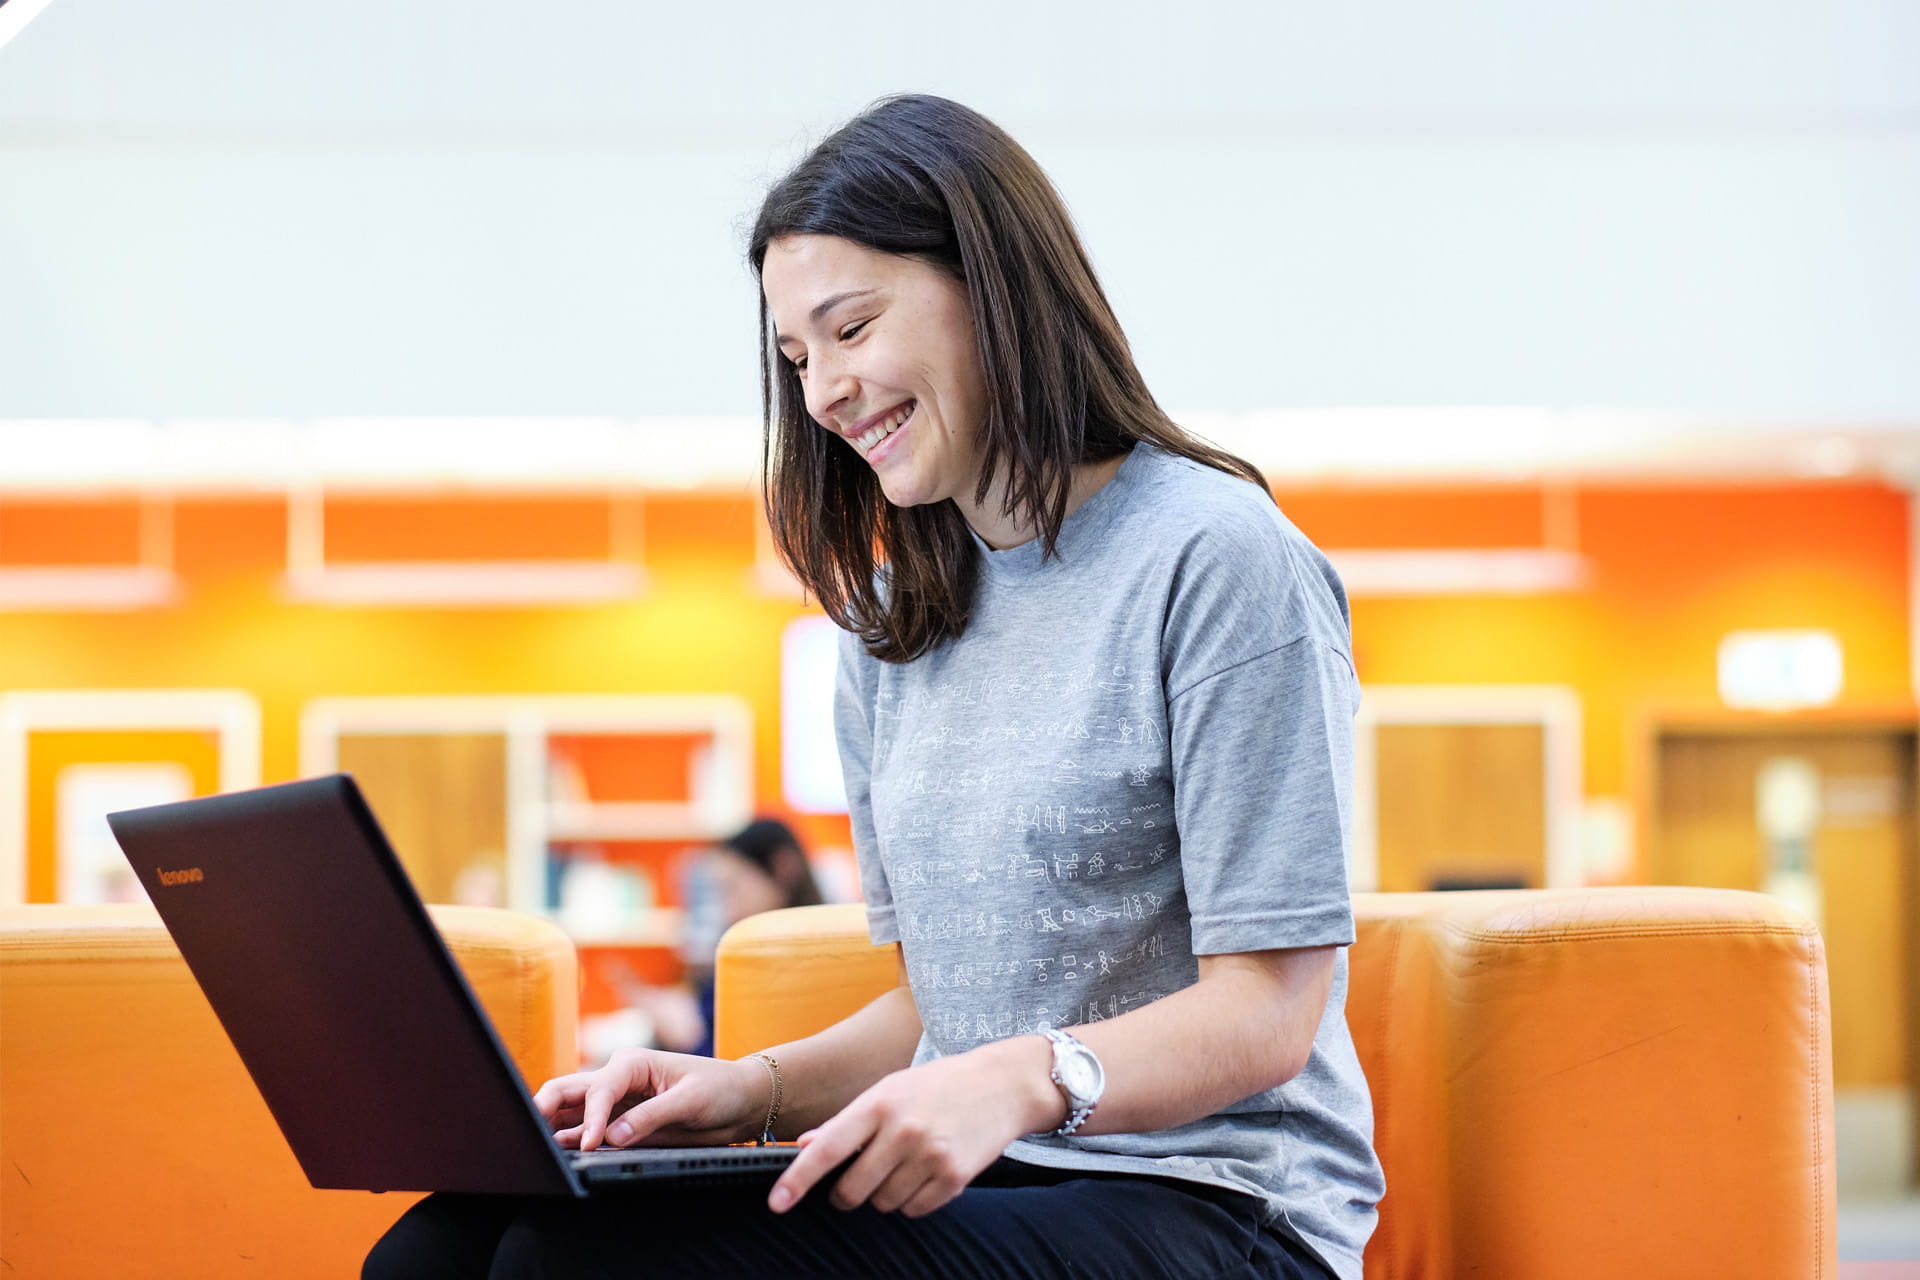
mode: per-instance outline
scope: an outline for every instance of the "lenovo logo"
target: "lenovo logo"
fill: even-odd
[[[173,886],[204,881],[204,872],[198,867],[190,867],[173,871],[155,868],[162,886]]]

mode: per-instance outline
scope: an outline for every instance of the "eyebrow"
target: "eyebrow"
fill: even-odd
[[[809,314],[809,322],[816,323],[836,307],[847,301],[868,296],[878,292],[875,288],[842,292],[832,295],[818,303]],[[790,341],[797,340],[788,335],[775,332],[776,345],[783,345]]]

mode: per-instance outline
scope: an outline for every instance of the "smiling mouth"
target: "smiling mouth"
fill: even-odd
[[[879,423],[857,437],[851,437],[850,441],[864,458],[884,439],[905,425],[912,418],[918,403],[910,401],[895,410]]]

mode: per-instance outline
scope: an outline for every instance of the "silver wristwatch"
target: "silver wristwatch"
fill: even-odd
[[[1051,1043],[1053,1056],[1050,1076],[1067,1102],[1068,1113],[1064,1124],[1040,1136],[1064,1136],[1072,1134],[1082,1126],[1095,1110],[1104,1089],[1104,1070],[1098,1058],[1091,1049],[1070,1034],[1056,1028],[1042,1032]]]

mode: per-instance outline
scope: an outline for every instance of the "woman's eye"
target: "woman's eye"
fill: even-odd
[[[851,325],[841,331],[838,335],[838,340],[845,342],[851,341],[863,331],[871,321],[863,321]],[[807,358],[803,356],[789,361],[797,373],[805,373],[807,366]]]

